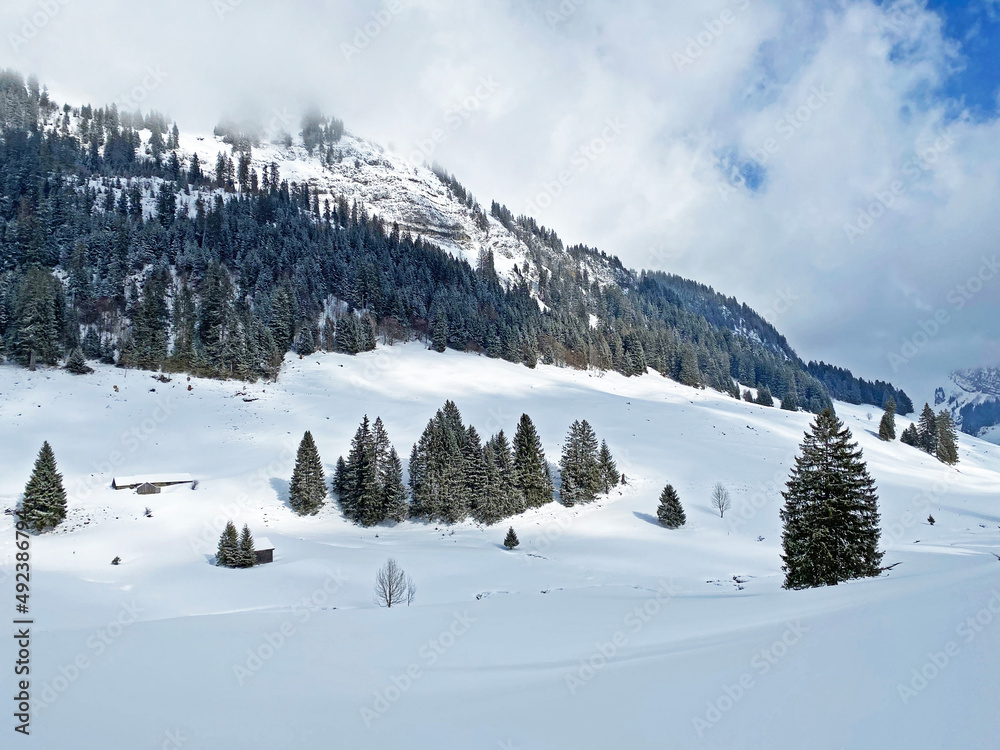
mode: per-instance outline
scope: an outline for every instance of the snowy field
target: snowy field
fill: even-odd
[[[43,439],[51,442],[69,494],[70,515],[59,531],[32,539],[32,735],[23,746],[83,750],[274,748],[713,748],[830,748],[1000,748],[1000,561],[1000,447],[961,435],[960,463],[953,469],[907,446],[877,440],[878,410],[837,404],[838,413],[861,443],[880,492],[886,565],[899,564],[880,578],[795,593],[781,590],[779,492],[811,416],[740,402],[716,392],[691,389],[652,374],[632,379],[541,366],[535,370],[452,351],[440,356],[412,343],[352,357],[329,354],[287,360],[278,384],[206,381],[178,376],[164,385],[146,373],[103,367],[89,377],[0,366],[0,505],[14,508]],[[610,445],[629,484],[593,505],[567,509],[556,504],[510,519],[522,543],[512,552],[501,546],[508,525],[445,527],[413,522],[364,530],[346,523],[331,503],[317,517],[297,518],[285,503],[294,453],[304,430],[311,430],[329,473],[364,415],[381,416],[404,462],[425,423],[449,397],[484,437],[502,428],[511,436],[522,411],[532,416],[553,463],[572,420],[586,418]],[[275,543],[275,563],[247,570],[220,569],[211,563],[221,528],[230,519]],[[419,587],[414,605],[385,611],[372,602],[374,572],[392,555]],[[150,497],[109,489],[113,475],[188,472],[200,480],[195,491],[182,484]],[[657,496],[667,480],[678,489],[689,523],[673,532],[655,524]],[[3,607],[13,613],[13,522],[0,515]],[[733,508],[723,520],[709,506],[710,489],[721,480],[733,495]],[[6,671],[16,658],[9,637],[2,651]]]

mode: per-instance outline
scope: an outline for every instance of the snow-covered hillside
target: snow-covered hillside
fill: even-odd
[[[959,370],[950,374],[951,386],[950,393],[945,397],[945,389],[939,389],[936,400],[939,404],[947,397],[947,406],[951,411],[958,427],[964,431],[996,444],[1000,444],[1000,368],[991,367],[968,370]]]
[[[372,215],[378,215],[390,226],[396,222],[401,230],[423,238],[475,266],[482,250],[493,251],[497,272],[509,279],[514,265],[522,265],[529,255],[526,245],[491,216],[487,230],[480,227],[471,208],[460,202],[428,166],[413,164],[401,156],[367,140],[346,133],[334,148],[336,158],[327,164],[318,154],[310,155],[302,145],[286,146],[264,140],[252,150],[252,164],[259,174],[272,163],[278,166],[281,178],[300,185],[308,185],[312,194],[317,194],[321,207],[326,199],[333,204],[342,196],[352,205],[355,200]],[[206,171],[211,169],[220,153],[231,154],[231,147],[218,137],[181,134],[181,155],[188,159],[196,152]]]
[[[411,343],[352,357],[329,354],[288,360],[279,383],[246,384],[195,379],[159,383],[147,373],[103,367],[89,377],[0,366],[0,440],[5,448],[0,503],[13,508],[43,439],[51,441],[70,496],[70,517],[59,531],[32,538],[33,747],[46,748],[502,748],[995,748],[1000,683],[1000,448],[963,435],[957,468],[901,444],[879,442],[864,407],[836,406],[864,450],[880,492],[887,565],[900,563],[882,577],[819,590],[781,590],[779,492],[811,415],[757,406],[650,375],[634,378],[541,366],[535,370],[473,355],[431,352]],[[522,411],[532,415],[552,462],[573,419],[587,418],[612,447],[629,484],[593,505],[568,509],[556,504],[510,519],[522,543],[512,552],[500,546],[507,526],[440,526],[415,522],[364,529],[346,523],[332,504],[308,519],[294,516],[285,501],[297,441],[311,429],[328,470],[343,452],[363,415],[380,415],[402,456],[446,397],[484,434],[513,429]],[[246,570],[218,569],[211,561],[222,526],[229,518],[275,543],[275,563]],[[382,610],[371,599],[375,571],[392,555],[419,587],[413,606]],[[113,475],[188,472],[200,481],[149,496],[109,489]],[[688,515],[687,527],[671,532],[655,524],[656,497],[667,480],[676,486]],[[13,523],[8,514],[0,519],[4,601],[13,603]],[[732,492],[734,506],[724,520],[708,507],[711,487],[721,480]],[[13,662],[12,638],[2,653]]]

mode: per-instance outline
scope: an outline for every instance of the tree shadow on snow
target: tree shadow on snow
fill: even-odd
[[[633,511],[633,515],[639,519],[660,527],[658,519],[650,514]]]
[[[277,495],[280,501],[288,507],[291,508],[290,501],[290,482],[285,479],[273,477],[269,481],[270,485]]]

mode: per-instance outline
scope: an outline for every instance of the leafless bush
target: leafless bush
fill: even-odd
[[[719,511],[720,517],[724,517],[725,512],[731,508],[731,499],[728,491],[722,483],[717,483],[714,487],[711,502],[712,507]]]
[[[375,601],[380,606],[389,608],[402,603],[411,604],[415,596],[416,588],[412,580],[398,564],[394,559],[390,558],[384,566],[378,571],[374,588]]]

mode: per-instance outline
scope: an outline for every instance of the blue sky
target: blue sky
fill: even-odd
[[[957,0],[929,0],[928,7],[944,18],[944,34],[961,45],[961,68],[948,79],[943,92],[948,97],[964,101],[970,112],[976,119],[994,117],[998,114],[997,94],[1000,87],[1000,3],[995,0],[974,0],[970,2]]]

